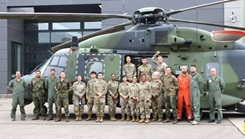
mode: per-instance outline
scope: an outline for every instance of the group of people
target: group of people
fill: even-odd
[[[41,71],[39,70],[35,71],[35,76],[30,83],[30,89],[32,93],[34,106],[34,118],[31,120],[37,120],[41,116],[43,116],[43,120],[53,120],[53,104],[55,104],[56,114],[56,122],[61,121],[61,110],[63,106],[65,112],[66,122],[69,122],[69,92],[73,89],[73,99],[75,118],[76,121],[81,121],[83,112],[84,112],[85,98],[87,99],[87,104],[88,108],[86,121],[92,120],[92,111],[94,104],[96,109],[96,122],[103,122],[105,105],[107,99],[110,118],[111,122],[117,120],[115,116],[117,103],[120,101],[121,111],[121,120],[143,123],[148,123],[151,121],[162,121],[165,123],[170,122],[170,109],[172,109],[173,117],[174,118],[172,123],[175,124],[182,119],[182,110],[185,103],[187,118],[193,125],[197,125],[200,120],[200,96],[203,92],[203,81],[202,76],[198,73],[195,65],[190,65],[190,75],[187,71],[187,67],[182,65],[181,69],[182,73],[177,77],[171,73],[173,72],[170,66],[169,68],[158,50],[151,60],[157,65],[157,71],[154,71],[153,66],[147,63],[147,58],[143,57],[142,60],[142,65],[137,68],[131,61],[131,56],[126,56],[126,63],[123,67],[123,75],[121,84],[116,79],[117,74],[111,73],[111,78],[107,83],[103,78],[103,73],[99,72],[100,73],[90,72],[90,79],[86,85],[83,81],[82,76],[77,76],[77,80],[73,85],[65,78],[66,74],[62,71],[60,74],[60,78],[57,78],[55,74],[55,69],[50,69],[50,77],[45,79],[41,77]],[[207,80],[207,86],[210,108],[210,120],[207,122],[215,122],[215,107],[218,111],[218,117],[217,124],[220,124],[223,117],[222,115],[221,94],[224,90],[225,86],[222,78],[216,75],[216,68],[211,68],[211,75]],[[24,89],[28,87],[21,78],[21,74],[18,70],[16,73],[16,78],[10,81],[8,89],[13,90],[13,100],[11,113],[11,117],[14,122],[16,119],[16,108],[19,103],[20,107],[21,115],[21,120],[25,120],[24,99]],[[48,117],[46,117],[45,105],[46,99],[45,89],[48,89]],[[165,107],[166,119],[163,121],[163,104]],[[153,118],[151,120],[151,106]]]

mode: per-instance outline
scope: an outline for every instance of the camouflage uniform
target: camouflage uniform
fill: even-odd
[[[84,99],[86,88],[86,86],[84,82],[78,82],[78,81],[74,83],[73,86],[73,100],[74,108],[74,112],[77,117],[78,115],[80,120],[81,120],[81,116],[83,113],[84,109],[85,97]],[[80,96],[81,95],[84,97],[80,98]]]
[[[140,82],[139,85],[139,97],[138,95],[139,100],[140,114],[141,120],[143,120],[148,119],[149,121],[150,115],[151,99],[151,90],[150,83],[147,81],[143,82]]]
[[[129,118],[130,112],[129,101],[129,95],[130,83],[126,82],[126,83],[123,82],[119,84],[119,93],[121,97],[120,98],[121,113],[122,117],[125,117],[125,114],[127,114]],[[125,99],[121,96],[127,96],[127,98]],[[128,118],[127,118],[128,121],[130,119]]]
[[[50,77],[46,79],[46,84],[45,82],[46,87],[48,90],[48,110],[49,108],[48,114],[51,120],[52,118],[53,120],[53,103],[55,104],[56,116],[57,118],[57,93],[55,89],[56,81],[57,83],[58,79],[55,75],[52,79],[52,77]]]
[[[65,78],[62,82],[62,79],[58,79],[57,84],[56,82],[55,88],[57,92],[57,101],[58,109],[57,114],[59,119],[60,118],[62,113],[61,109],[63,105],[65,112],[65,117],[69,117],[69,92],[71,87],[71,83],[66,79]]]
[[[116,111],[116,106],[118,102],[118,98],[116,99],[113,98],[116,96],[118,96],[118,86],[119,88],[118,84],[119,85],[117,81],[114,81],[110,80],[111,81],[108,81],[107,88],[108,92],[107,95],[107,100],[109,108],[109,114],[111,118],[114,118]]]
[[[129,102],[131,115],[134,119],[135,116],[137,116],[137,121],[139,117],[139,102],[136,100],[132,99],[132,97],[136,97],[134,98],[138,99],[139,93],[139,84],[137,83],[132,83],[130,84],[129,93]]]
[[[153,118],[155,120],[157,120],[157,116],[159,118],[159,122],[163,117],[162,109],[163,105],[163,96],[162,85],[162,81],[158,79],[159,80],[152,80],[150,83],[151,88],[151,92],[152,96],[154,94],[157,96],[153,97],[152,98],[152,102]]]
[[[16,112],[17,106],[19,103],[21,115],[21,118],[23,121],[26,116],[25,110],[24,107],[25,106],[24,103],[24,92],[25,88],[27,88],[25,81],[21,79],[18,82],[17,79],[14,79],[9,82],[8,87],[11,91],[12,90],[13,95],[12,96],[12,106],[11,113],[10,115],[13,120],[17,119],[16,118]]]
[[[153,63],[157,65],[157,71],[159,72],[159,76],[160,78],[164,76],[166,69],[167,65],[168,66],[165,62],[159,63],[156,59],[158,54],[154,54],[156,55],[153,55],[152,59]]]
[[[102,80],[99,80],[99,79],[95,82],[94,86],[95,98],[96,112],[97,118],[99,117],[101,117],[99,118],[104,117],[105,100],[105,96],[107,92],[107,85],[106,81]],[[99,93],[102,93],[102,96],[100,97],[99,98]]]
[[[147,64],[146,65],[142,65],[138,67],[138,79],[140,79],[141,75],[144,74],[146,75],[147,79],[147,81],[151,81],[151,77],[153,72],[154,72],[154,70],[152,66],[153,65]]]
[[[130,63],[128,64],[127,62],[123,67],[123,75],[126,75],[128,79],[129,78],[133,78],[132,77],[136,76],[136,68],[134,64]]]
[[[90,118],[92,114],[92,109],[95,102],[94,103],[95,99],[94,85],[97,80],[96,78],[94,79],[90,79],[87,84],[86,97],[88,101],[87,102],[88,110],[87,114]],[[90,119],[89,117],[88,121]]]
[[[166,116],[168,120],[170,116],[170,107],[172,108],[173,112],[174,119],[177,119],[176,102],[176,92],[178,89],[178,84],[177,79],[174,75],[170,74],[171,75],[166,75],[163,80],[164,99],[166,111]]]
[[[45,79],[41,77],[39,78],[34,77],[34,78],[31,79],[31,90],[33,98],[33,102],[35,107],[34,108],[34,114],[37,120],[40,115],[46,116],[44,115],[46,115],[46,109],[45,105],[44,105],[46,101],[45,86]]]

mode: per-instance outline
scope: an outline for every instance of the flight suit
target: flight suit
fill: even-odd
[[[124,66],[123,64],[123,75],[126,75],[127,78],[131,78],[135,76],[136,76],[136,68],[134,64],[130,63],[128,64],[127,62]]]
[[[90,79],[87,84],[86,96],[87,100],[88,112],[87,111],[88,119],[86,120],[90,120],[91,118],[93,105],[96,103],[94,102],[95,98],[94,85],[97,80],[96,78],[94,79]]]
[[[11,115],[12,120],[15,120],[16,118],[16,113],[17,105],[19,105],[21,114],[21,118],[23,121],[26,116],[25,110],[24,107],[25,106],[24,103],[24,91],[26,87],[27,89],[27,86],[24,80],[20,79],[18,82],[17,79],[13,79],[9,82],[8,86],[9,90],[12,90],[12,107],[10,117]]]
[[[199,122],[200,120],[200,95],[203,91],[203,81],[202,77],[199,73],[195,72],[196,73],[191,73],[191,96],[192,108],[194,120],[195,121]]]
[[[112,119],[110,120],[116,120],[115,117],[116,110],[116,106],[118,102],[118,98],[114,99],[115,96],[118,96],[118,89],[119,85],[117,81],[114,81],[110,80],[109,82],[108,80],[107,88],[108,92],[107,95],[107,99],[109,110],[109,114]]]
[[[95,121],[99,122],[97,121],[103,122],[104,113],[105,103],[105,96],[107,92],[107,85],[106,81],[102,80],[100,80],[98,79],[95,83],[94,85],[95,99],[96,112],[97,120]],[[102,96],[100,97],[99,98],[99,93],[102,93]]]
[[[144,122],[146,118],[146,122],[147,121],[150,119],[150,115],[151,99],[151,90],[150,83],[147,81],[144,82],[140,82],[139,85],[139,97],[138,95],[139,101],[140,113],[141,121]]]
[[[57,113],[59,121],[62,113],[61,109],[63,105],[65,112],[65,116],[68,120],[69,114],[70,116],[69,111],[69,94],[71,87],[72,87],[71,82],[66,79],[65,78],[62,82],[62,79],[58,79],[57,84],[56,82],[55,88],[57,92],[57,99],[58,113]]]
[[[130,114],[129,99],[129,95],[130,83],[126,82],[126,83],[123,82],[119,84],[119,88],[120,102],[121,110],[122,120],[124,120],[125,116],[126,113],[127,115],[127,120],[131,120],[128,118],[130,118]],[[126,96],[126,99],[125,99],[121,96]]]
[[[134,122],[135,120],[135,115],[136,117],[136,121],[138,121],[139,119],[140,114],[139,113],[139,104],[138,100],[139,94],[139,84],[137,83],[132,83],[130,84],[129,93],[129,99],[130,111],[132,118],[132,122]],[[132,98],[134,97],[135,99]]]
[[[159,72],[159,76],[161,79],[164,75],[166,70],[167,65],[168,66],[165,62],[159,63],[156,59],[158,54],[154,54],[152,58],[153,63],[157,65],[157,71]]]
[[[140,79],[141,75],[145,74],[147,78],[147,81],[151,81],[151,77],[153,72],[154,72],[154,70],[152,66],[153,65],[147,64],[146,65],[142,65],[138,67],[138,79]]]
[[[153,97],[155,96],[152,96],[152,103],[153,116],[153,120],[156,121],[158,117],[159,122],[160,121],[161,121],[163,117],[162,109],[163,105],[163,96],[162,85],[162,81],[158,79],[159,80],[152,80],[150,83],[151,90],[151,94],[154,95],[153,94],[157,96]]]
[[[178,79],[179,88],[178,95],[178,120],[181,120],[182,119],[182,115],[183,105],[185,103],[187,115],[187,119],[190,120],[192,119],[192,117],[191,103],[190,98],[191,100],[190,94],[190,82],[191,78],[190,74],[186,73],[187,74],[180,74],[177,79]]]
[[[209,100],[210,109],[209,116],[211,120],[214,120],[215,118],[215,108],[217,108],[218,116],[218,120],[221,120],[223,118],[222,109],[222,104],[221,102],[222,98],[221,94],[224,90],[225,89],[225,85],[223,79],[221,77],[216,76],[216,77],[212,78],[214,77],[209,77],[207,80],[207,87],[209,94],[208,92]]]
[[[81,81],[79,83],[78,81],[74,83],[72,89],[73,87],[73,100],[74,108],[74,112],[76,116],[76,121],[77,121],[80,120],[78,121],[82,120],[81,116],[82,116],[84,110],[85,98],[84,98],[86,91],[86,85],[85,83]],[[84,97],[80,98],[80,96],[81,95]]]
[[[58,79],[55,75],[54,78],[50,77],[46,79],[46,84],[45,82],[46,87],[48,90],[48,114],[50,119],[53,119],[53,104],[55,104],[56,116],[57,118],[57,108],[58,110],[57,103],[57,93],[55,89],[56,81],[57,83]]]
[[[44,105],[46,101],[45,86],[45,79],[41,77],[39,78],[34,77],[34,78],[31,79],[31,90],[33,98],[33,102],[35,107],[34,108],[34,112],[35,118],[33,119],[38,119],[40,115],[46,116],[46,109],[45,105]]]
[[[174,75],[170,74],[171,75],[166,75],[163,80],[164,99],[166,112],[166,118],[169,119],[170,115],[170,108],[172,108],[174,119],[178,120],[177,119],[176,102],[176,92],[178,89],[178,83],[177,79]]]

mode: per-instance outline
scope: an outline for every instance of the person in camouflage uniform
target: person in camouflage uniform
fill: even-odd
[[[91,77],[87,84],[86,95],[88,109],[87,116],[88,114],[88,118],[85,120],[87,121],[91,120],[92,113],[92,109],[95,102],[94,103],[95,99],[94,85],[97,80],[96,77],[96,72],[92,71],[90,74],[90,78]]]
[[[147,63],[147,59],[148,58],[144,57],[142,59],[142,65],[138,67],[138,79],[140,79],[141,75],[145,74],[147,78],[147,81],[151,81],[151,77],[153,72],[154,72],[154,70],[152,66],[153,65],[151,65]]]
[[[166,69],[167,65],[164,61],[164,58],[160,55],[160,51],[155,51],[157,52],[153,55],[152,59],[153,63],[157,65],[157,70],[159,73],[159,78],[162,78],[165,74]],[[157,57],[157,61],[156,59]]]
[[[77,81],[74,83],[72,89],[73,87],[73,96],[74,112],[76,117],[75,120],[77,121],[81,121],[82,119],[82,115],[84,110],[85,98],[86,85],[82,80],[82,76],[80,75],[78,76],[77,77]]]
[[[21,114],[21,120],[24,121],[26,116],[25,110],[24,107],[25,106],[24,101],[24,91],[27,87],[27,86],[24,80],[21,79],[21,75],[20,71],[16,71],[16,78],[11,80],[8,85],[8,89],[13,92],[12,99],[12,107],[10,117],[11,115],[12,121],[15,121],[16,119],[16,110],[18,105],[19,105]]]
[[[50,72],[50,77],[49,77],[46,79],[46,83],[45,84],[48,91],[48,114],[49,116],[48,121],[51,120],[53,120],[53,104],[55,104],[56,116],[57,118],[57,93],[55,89],[55,86],[58,79],[55,74],[55,69],[51,69]]]
[[[106,81],[103,80],[103,73],[99,72],[101,73],[98,73],[98,79],[95,83],[94,85],[95,99],[96,111],[96,115],[97,117],[96,122],[103,122],[105,104],[105,96],[107,92],[107,85]]]
[[[34,113],[35,117],[31,120],[38,120],[40,115],[44,116],[43,117],[43,120],[46,120],[46,109],[45,105],[44,105],[46,101],[45,86],[45,79],[41,77],[41,72],[40,70],[36,70],[35,73],[35,77],[31,79],[30,86],[31,86],[31,90],[33,98],[33,102],[35,107],[34,108]]]
[[[124,121],[125,119],[125,114],[127,114],[127,119],[125,120],[130,121],[130,114],[129,99],[129,93],[130,83],[127,82],[127,77],[125,74],[123,77],[123,82],[119,84],[119,91],[120,99],[121,113],[122,117],[121,121]]]
[[[170,67],[167,67],[166,70],[166,74],[163,80],[164,99],[166,111],[166,120],[162,121],[165,123],[170,122],[170,107],[172,108],[174,119],[173,124],[176,124],[178,122],[177,118],[176,101],[176,93],[178,89],[178,85],[177,78],[171,73],[172,71]]]
[[[136,76],[136,68],[134,64],[132,63],[131,62],[131,57],[130,56],[126,56],[126,62],[127,62],[123,67],[123,75],[126,75],[127,76],[127,80],[130,82],[132,82],[132,77],[135,76]]]
[[[61,110],[63,105],[65,112],[66,122],[69,122],[69,92],[70,92],[72,87],[71,82],[66,79],[65,80],[66,75],[64,71],[63,71],[61,72],[60,73],[60,79],[58,79],[57,84],[56,82],[55,88],[57,92],[57,99],[58,111],[57,115],[58,115],[55,122],[57,122],[61,121],[61,116],[62,112]]]
[[[111,76],[111,80],[108,81],[107,88],[108,91],[107,95],[107,99],[109,111],[110,119],[112,121],[116,121],[117,119],[115,117],[116,110],[116,106],[118,102],[118,89],[119,85],[117,81],[116,80],[116,74],[112,73]]]
[[[159,72],[154,72],[152,76],[153,78],[153,79],[150,83],[152,98],[152,103],[153,117],[152,121],[156,121],[158,120],[159,122],[163,120],[162,118],[163,118],[162,108],[163,106],[163,95],[162,86],[162,82],[163,81],[159,80]]]
[[[150,83],[145,79],[147,78],[145,74],[142,74],[141,77],[141,82],[139,84],[139,98],[138,96],[139,100],[140,114],[141,120],[137,122],[142,123],[144,123],[142,122],[149,123],[150,121],[150,115],[151,99],[151,87]]]
[[[130,84],[129,89],[129,99],[130,111],[132,118],[132,122],[136,122],[134,121],[138,122],[139,120],[139,102],[138,98],[139,94],[139,84],[137,82],[137,78],[135,75],[132,80],[133,82]],[[136,120],[135,118],[136,115]]]
[[[218,116],[217,124],[220,124],[223,117],[222,110],[222,94],[221,94],[224,90],[225,89],[225,85],[223,79],[221,77],[217,76],[217,73],[215,68],[211,68],[211,75],[207,80],[207,86],[209,102],[210,107],[209,118],[210,118],[208,122],[209,123],[215,122],[215,108],[217,108]]]

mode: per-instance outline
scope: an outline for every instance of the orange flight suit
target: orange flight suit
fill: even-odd
[[[183,105],[185,103],[187,115],[187,119],[190,120],[192,119],[191,103],[190,98],[190,81],[191,77],[189,73],[183,74],[183,73],[178,76],[179,89],[178,94],[178,120],[181,120],[182,119],[182,115]]]

